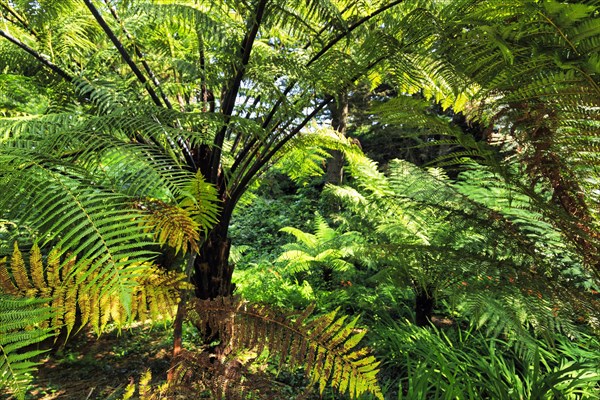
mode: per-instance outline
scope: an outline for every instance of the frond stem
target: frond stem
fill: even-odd
[[[305,67],[308,67],[319,59],[330,49],[336,44],[346,37],[353,31],[378,15],[391,8],[403,2],[403,0],[395,0],[370,14],[362,18],[353,24],[329,42],[316,54],[308,61]],[[298,80],[292,80],[282,93],[280,98],[271,109],[263,124],[263,128],[266,128],[270,123],[275,114],[281,105],[284,99],[295,86]]]
[[[127,39],[133,43],[134,50],[136,55],[140,60],[144,69],[154,84],[157,88],[164,103],[168,109],[173,109],[172,105],[170,101],[163,91],[161,84],[156,76],[153,72],[139,48],[135,43],[134,39],[127,29],[122,21],[119,16],[115,7],[110,4],[107,0],[104,0],[105,5],[107,6],[111,14],[115,20],[121,27],[122,32],[124,33]]]
[[[231,195],[231,201],[234,205],[247,188],[247,186],[258,173],[273,157],[285,144],[295,136],[324,108],[333,100],[333,96],[328,96],[318,104],[296,127],[287,134],[278,142],[262,157],[258,154],[254,157],[251,158],[257,160],[241,178],[238,183],[233,189]],[[268,146],[265,150],[269,150]],[[259,151],[259,147],[255,153]]]
[[[246,68],[249,61],[254,42],[256,38],[266,8],[267,0],[260,0],[257,5],[252,23],[249,30],[243,40],[241,50],[241,63],[235,76],[229,85],[227,93],[223,101],[221,109],[226,120],[225,123],[215,137],[210,163],[210,173],[209,182],[215,182],[217,177],[219,164],[221,157],[222,147],[229,124],[230,117],[232,114]]]
[[[558,33],[578,56],[580,56],[580,54],[573,43],[569,40],[560,28],[547,16],[543,13],[541,12],[537,12],[554,28],[555,28]]]
[[[152,87],[148,83],[148,81],[141,71],[134,62],[122,44],[108,25],[100,13],[90,0],[83,0],[85,4],[118,51],[123,59],[128,65],[138,80],[144,87],[155,104],[160,107],[164,107],[160,99],[157,95]]]
[[[4,9],[17,20],[18,23],[30,33],[37,38],[38,36],[37,32],[28,24],[26,20],[22,17],[9,5],[2,2],[1,4],[0,2],[0,6]],[[13,23],[15,22],[10,21]]]
[[[36,51],[19,40],[3,30],[0,29],[0,35],[8,40],[23,50],[31,55],[44,65],[60,76],[67,81],[71,83],[74,81],[74,78],[68,73],[57,65],[53,63],[41,54]]]

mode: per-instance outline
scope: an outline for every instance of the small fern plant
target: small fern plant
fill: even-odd
[[[286,269],[293,274],[320,272],[325,285],[331,285],[334,272],[347,272],[352,270],[354,266],[349,260],[354,254],[355,243],[360,239],[356,232],[340,232],[330,227],[327,221],[320,215],[316,214],[314,222],[314,234],[309,233],[293,227],[284,227],[280,231],[293,235],[297,241],[283,245],[284,251],[276,261],[285,264]]]

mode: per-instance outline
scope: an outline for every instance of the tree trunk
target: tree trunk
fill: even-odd
[[[428,289],[418,288],[415,294],[415,321],[416,325],[422,327],[428,325],[432,317],[435,300],[432,294],[432,290]]]
[[[213,229],[201,247],[199,253],[194,262],[194,274],[192,278],[192,283],[194,284],[196,297],[203,299],[213,299],[220,296],[229,296],[233,293],[234,287],[232,280],[233,266],[229,264],[229,258],[231,242],[227,235],[229,219],[224,217]]]
[[[331,158],[328,159],[327,163],[326,178],[326,182],[335,185],[340,185],[343,180],[343,176],[344,156],[342,152],[338,150],[331,150],[330,152]]]
[[[332,127],[343,136],[346,134],[348,118],[348,96],[347,92],[342,92],[339,96],[335,103],[330,106],[332,121]],[[328,159],[326,173],[326,183],[337,185],[341,184],[343,179],[343,171],[344,161],[343,152],[336,150],[331,150],[331,159]]]

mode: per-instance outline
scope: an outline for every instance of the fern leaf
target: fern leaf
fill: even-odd
[[[207,182],[199,170],[195,176],[183,192],[183,196],[180,201],[180,206],[187,211],[192,218],[199,224],[201,230],[205,233],[217,222],[220,205],[214,200],[219,198],[215,186]]]
[[[33,284],[33,285],[39,292],[41,297],[45,297],[49,296],[48,286],[46,285],[46,281],[44,277],[44,271],[41,252],[39,247],[36,242],[33,246],[30,253],[30,272]]]
[[[9,294],[15,295],[19,294],[19,289],[16,287],[11,278],[7,268],[7,258],[5,257],[0,260],[0,288],[2,292]]]
[[[97,332],[103,332],[110,320],[111,314],[111,296],[106,294],[99,296],[99,313],[100,311],[99,326]]]
[[[259,353],[264,346],[268,346],[272,354],[276,352],[291,365],[304,364],[305,372],[311,383],[317,385],[321,394],[329,382],[342,393],[348,392],[351,398],[356,398],[367,392],[372,393],[377,399],[384,399],[377,382],[378,362],[370,355],[367,348],[355,349],[365,332],[354,333],[357,319],[347,324],[345,315],[337,319],[336,310],[307,322],[313,308],[306,310],[297,317],[295,322],[288,322],[288,317],[284,314],[279,314],[263,306],[249,305],[230,298],[218,298],[213,300],[197,300],[188,304],[188,313],[196,327],[208,324],[213,332],[218,332],[222,340],[231,345],[242,345],[248,348],[256,348]],[[232,331],[244,338],[231,338]]]
[[[146,232],[153,233],[155,241],[162,245],[167,245],[173,248],[177,252],[181,251],[185,253],[189,250],[193,252],[198,252],[199,230],[199,224],[191,217],[186,209],[171,205],[158,200],[151,200],[143,202],[136,202],[136,205],[142,209],[143,214],[142,223]]]
[[[54,310],[54,314],[51,321],[51,325],[57,332],[62,327],[64,315],[64,307],[66,287],[61,285],[55,287],[52,294],[52,309]]]
[[[29,279],[25,266],[25,262],[16,242],[15,241],[13,253],[11,259],[11,268],[13,276],[19,291],[29,296],[33,295],[32,291],[33,287]]]
[[[43,352],[35,350],[22,352],[21,349],[35,344],[51,336],[51,331],[47,328],[40,328],[44,321],[50,317],[51,311],[45,304],[47,299],[36,299],[18,298],[0,294],[0,390],[7,390],[13,393],[19,399],[25,399],[25,391],[37,364],[34,359]]]
[[[56,288],[60,283],[60,250],[55,247],[50,252],[48,256],[47,267],[47,281],[48,287],[52,288]]]
[[[67,330],[67,336],[69,336],[76,322],[77,305],[78,293],[80,293],[79,288],[74,277],[65,281],[64,300],[63,305],[64,319],[64,323]]]

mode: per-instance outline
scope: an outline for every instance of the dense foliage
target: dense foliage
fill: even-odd
[[[0,256],[0,307],[0,386],[22,399],[41,352],[35,344],[62,331],[61,344],[73,332],[90,328],[100,335],[112,320],[120,328],[134,322],[174,317],[173,365],[167,387],[152,387],[147,374],[138,388],[139,398],[156,398],[167,393],[194,396],[275,396],[241,381],[252,375],[251,361],[275,366],[271,380],[284,365],[292,372],[302,360],[308,380],[297,383],[306,398],[314,384],[322,396],[328,383],[342,395],[384,398],[595,398],[600,390],[600,258],[598,144],[600,136],[600,12],[596,1],[520,0],[507,2],[466,0],[418,1],[277,0],[225,1],[0,0]],[[202,333],[198,349],[182,351],[184,320]],[[193,380],[210,382],[198,389]]]

